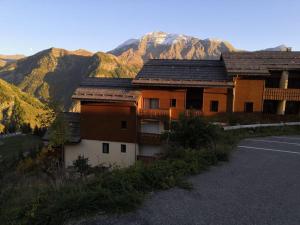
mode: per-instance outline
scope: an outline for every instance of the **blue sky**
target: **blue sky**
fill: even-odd
[[[82,48],[92,51],[108,51],[130,38],[137,38],[148,32],[157,31],[186,34],[200,38],[217,38],[229,41],[237,48],[249,50],[254,50],[272,47],[282,44],[293,47],[293,50],[300,50],[300,0],[294,0],[217,0],[213,1],[205,0],[124,0],[0,0],[0,54],[12,54],[19,53],[29,55],[50,47],[58,47],[71,50]]]

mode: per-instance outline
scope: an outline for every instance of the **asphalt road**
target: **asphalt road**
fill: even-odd
[[[274,137],[247,139],[241,142],[237,150],[233,153],[231,161],[215,167],[204,173],[190,178],[194,186],[194,190],[190,191],[175,188],[173,189],[152,194],[142,207],[135,212],[118,216],[100,216],[78,224],[83,225],[185,225],[300,225],[300,136],[290,136],[288,137]]]

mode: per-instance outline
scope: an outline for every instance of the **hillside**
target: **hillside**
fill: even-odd
[[[139,39],[130,39],[108,53],[116,55],[120,59],[126,62],[131,65],[141,66],[143,63],[149,59],[155,58],[168,59],[218,59],[222,52],[233,51],[238,51],[228,42],[215,39],[201,39],[185,35],[177,34],[171,34],[163,32],[153,32],[147,34],[143,36]]]
[[[0,68],[4,66],[8,63],[10,62],[14,62],[20,59],[26,57],[23,55],[1,55],[0,53]]]
[[[139,71],[140,67],[126,64],[127,63],[123,60],[111,54],[100,52],[98,52],[92,56],[92,62],[89,68],[88,75],[88,76],[93,77],[111,77],[115,78],[126,77],[134,77],[137,73]]]
[[[2,130],[4,121],[10,117],[14,104],[16,100],[19,102],[21,107],[25,113],[23,118],[26,123],[30,123],[32,127],[40,124],[40,119],[42,114],[46,112],[44,104],[37,99],[33,97],[28,94],[23,92],[15,86],[4,81],[4,80],[0,79],[0,133]]]
[[[99,53],[94,54],[82,49],[75,51],[69,51],[62,49],[52,48],[40,52],[29,57],[21,59],[15,62],[10,63],[1,68],[0,69],[0,77],[8,82],[16,85],[24,92],[34,95],[42,101],[47,102],[50,98],[63,103],[68,108],[71,103],[71,96],[75,89],[83,78],[86,76],[101,77],[131,77],[135,75],[137,70],[126,65],[116,57],[110,54],[98,52]]]

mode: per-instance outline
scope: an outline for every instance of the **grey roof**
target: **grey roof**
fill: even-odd
[[[81,87],[108,87],[110,88],[114,87],[131,88],[131,84],[132,78],[85,78],[80,84]]]
[[[136,77],[134,81],[143,79],[144,80],[158,79],[165,80],[178,80],[201,81],[227,81],[227,76],[223,61],[217,60],[185,60],[163,59],[154,59],[148,61],[143,67]]]
[[[276,70],[300,70],[300,52],[295,52],[273,51],[261,51],[257,52],[229,52],[223,53],[221,57],[223,60],[227,71],[229,75],[245,75],[266,76],[271,75],[269,71]]]
[[[78,143],[81,141],[80,128],[80,113],[65,112],[62,114],[67,124],[69,133],[69,139],[67,143],[71,144],[74,143]],[[43,140],[49,141],[49,131],[48,129],[43,138]]]
[[[129,101],[136,102],[139,96],[139,91],[133,89],[131,83],[132,79],[124,78],[86,78],[75,91],[72,97],[73,99],[88,100],[107,102],[115,101],[113,102],[124,101]]]

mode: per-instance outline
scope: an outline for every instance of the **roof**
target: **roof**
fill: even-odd
[[[131,83],[133,79],[125,78],[86,78],[75,91],[72,97],[74,99],[99,101],[103,102],[114,102],[127,101],[136,102],[139,96],[139,92],[133,89]]]
[[[187,60],[165,59],[152,59],[147,62],[140,71],[135,78],[132,83],[137,85],[141,85],[143,84],[148,85],[152,83],[164,85],[176,85],[181,82],[182,84],[189,85],[201,85],[201,82],[207,83],[212,82],[227,82],[227,76],[225,68],[223,61],[217,60]]]
[[[71,144],[75,143],[79,143],[81,141],[80,128],[80,113],[65,112],[62,114],[67,124],[69,133],[69,139],[67,143]],[[49,141],[49,131],[48,129],[43,138],[43,140]]]
[[[221,59],[223,59],[226,69],[229,75],[244,75],[263,76],[267,76],[271,75],[269,71],[280,70],[300,70],[300,52],[273,51],[261,51],[257,52],[227,52],[222,54]]]

